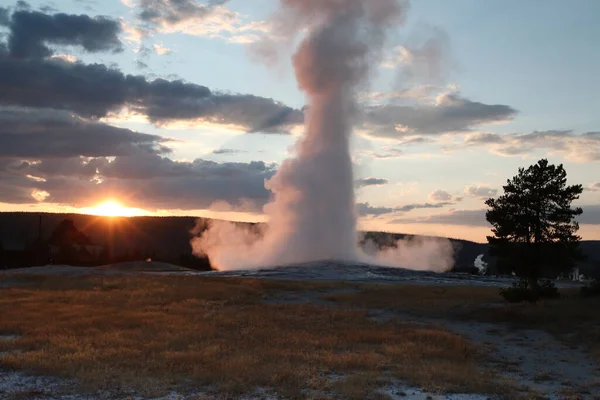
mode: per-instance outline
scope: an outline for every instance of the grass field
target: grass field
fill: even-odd
[[[578,337],[595,349],[598,301],[570,299],[556,303],[512,307],[500,304],[497,289],[472,287],[376,286],[357,287],[353,285],[224,278],[139,276],[135,277],[30,277],[10,278],[11,282],[0,286],[0,334],[19,335],[16,340],[0,342],[0,351],[11,351],[0,358],[0,367],[32,373],[77,379],[82,392],[105,390],[132,389],[144,396],[159,396],[175,388],[181,391],[199,389],[232,397],[253,393],[261,387],[286,398],[386,398],[375,390],[396,379],[432,392],[481,393],[515,398],[513,385],[487,368],[487,356],[479,347],[460,336],[438,326],[405,322],[400,317],[380,322],[370,317],[369,309],[378,309],[451,318],[467,318],[519,324],[540,324],[548,329],[569,328],[582,332]],[[292,293],[312,293],[318,301],[294,303],[276,301]]]
[[[360,291],[353,293],[331,294],[323,296],[326,300],[345,306],[358,307],[362,309],[386,309],[392,311],[405,312],[437,318],[452,318],[462,320],[472,320],[506,325],[522,329],[539,329],[547,331],[571,344],[582,345],[589,349],[596,360],[600,363],[600,302],[600,298],[582,298],[578,296],[579,289],[565,289],[561,291],[561,298],[556,300],[544,300],[534,304],[528,303],[512,304],[503,302],[498,294],[499,288],[481,287],[447,286],[428,287],[417,285],[405,285],[400,288],[396,285],[369,286]]]
[[[263,300],[276,298],[278,293],[303,290],[316,291],[339,288],[339,284],[323,284],[187,277],[111,277],[83,278],[31,277],[21,279],[0,291],[0,333],[20,335],[17,340],[0,344],[0,349],[22,351],[5,355],[0,361],[3,367],[36,373],[77,379],[83,390],[93,391],[110,388],[132,388],[148,395],[156,395],[175,387],[211,387],[216,391],[233,395],[251,393],[258,387],[269,388],[286,397],[301,398],[309,393],[336,393],[345,398],[367,398],[390,379],[401,379],[429,390],[488,393],[498,393],[508,390],[487,371],[480,367],[482,356],[476,347],[463,338],[440,328],[403,323],[399,319],[380,324],[368,318],[365,311],[306,304],[280,304]],[[334,375],[348,378],[335,380]]]

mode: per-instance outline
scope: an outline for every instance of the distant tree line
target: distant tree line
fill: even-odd
[[[47,240],[42,239],[41,230],[37,238],[29,243],[6,246],[0,241],[0,268],[18,268],[51,264],[60,265],[87,266],[98,266],[116,263],[139,261],[155,261],[168,263],[196,270],[207,271],[212,269],[208,258],[194,256],[191,251],[174,255],[165,255],[160,253],[155,249],[127,248],[114,255],[109,244],[98,244],[93,242],[91,238],[79,230],[71,219],[63,220],[56,226]]]

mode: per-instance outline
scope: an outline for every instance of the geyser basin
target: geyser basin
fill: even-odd
[[[231,277],[248,277],[281,280],[314,281],[344,281],[364,283],[410,283],[426,285],[469,285],[503,287],[509,286],[513,279],[487,276],[482,276],[460,273],[439,273],[428,271],[419,271],[401,268],[372,265],[363,263],[332,261],[316,261],[312,262],[293,264],[262,269],[200,273],[203,275]]]

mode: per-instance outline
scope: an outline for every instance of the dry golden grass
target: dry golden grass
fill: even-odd
[[[600,359],[600,298],[580,298],[578,289],[561,289],[561,299],[546,300],[533,304],[528,303],[512,304],[504,302],[499,295],[499,289],[492,287],[444,286],[394,285],[371,286],[355,293],[330,294],[322,297],[337,304],[354,306],[365,309],[384,309],[397,312],[413,312],[432,317],[470,319],[485,322],[506,324],[513,327],[545,330],[570,343],[587,347],[596,360]]]
[[[392,285],[375,285],[365,286],[361,291],[349,293],[332,294],[321,296],[326,300],[362,308],[383,309],[406,312],[415,312],[432,316],[444,316],[450,311],[455,311],[470,307],[492,302],[499,302],[498,288],[470,286],[429,286],[405,284],[394,284]]]
[[[585,346],[596,360],[600,362],[600,312],[600,298],[580,298],[575,290],[565,290],[562,294],[562,299],[546,300],[533,304],[526,303],[520,304],[508,304],[504,303],[483,307],[473,307],[457,315],[461,318],[474,319],[485,322],[509,324],[508,325],[518,328],[540,329],[551,333],[572,346]]]
[[[156,394],[176,386],[180,388],[212,387],[215,391],[232,395],[250,393],[258,387],[269,388],[286,397],[299,398],[306,396],[309,389],[321,394],[332,390],[345,398],[369,398],[375,396],[374,389],[387,378],[401,379],[429,390],[442,391],[497,393],[509,390],[480,368],[481,357],[477,348],[463,338],[439,328],[404,324],[399,321],[380,323],[370,320],[364,311],[300,304],[275,304],[261,301],[277,292],[291,290],[322,290],[340,285],[190,277],[89,277],[83,278],[25,277],[0,290],[0,333],[21,335],[18,339],[0,344],[0,350],[23,350],[0,358],[0,367],[77,379],[85,390],[132,388],[143,394]],[[332,374],[341,374],[348,378],[337,382],[326,378]]]

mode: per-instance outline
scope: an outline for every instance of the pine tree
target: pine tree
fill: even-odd
[[[581,185],[567,186],[567,174],[562,164],[557,166],[549,164],[545,158],[526,169],[520,168],[516,176],[509,180],[503,188],[505,193],[496,199],[487,199],[486,204],[489,208],[485,217],[493,227],[492,231],[495,236],[488,236],[488,241],[491,245],[490,253],[499,258],[499,263],[507,267],[518,276],[527,279],[533,298],[537,299],[539,291],[538,279],[545,275],[558,273],[572,268],[573,262],[578,256],[578,245],[581,238],[575,234],[580,227],[574,218],[582,213],[582,208],[572,208],[571,203],[579,197],[583,190]]]

